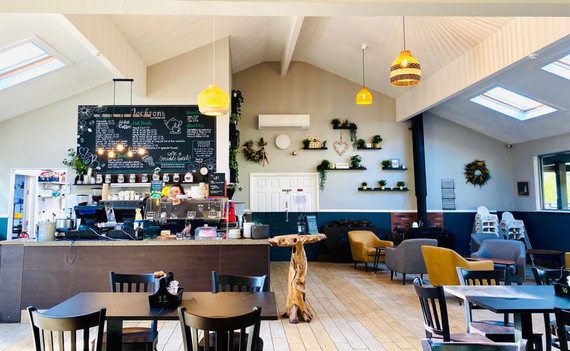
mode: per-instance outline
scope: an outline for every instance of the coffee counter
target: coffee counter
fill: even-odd
[[[26,241],[1,242],[0,261],[0,322],[20,322],[20,311],[31,305],[39,309],[49,308],[81,292],[100,292],[109,291],[109,272],[132,273],[147,273],[161,270],[166,272],[171,271],[186,291],[211,291],[211,271],[216,271],[222,274],[247,275],[270,275],[268,240],[236,239],[214,240],[164,240],[149,239],[140,241],[102,241],[48,241],[44,242]],[[270,278],[265,282],[269,286]]]

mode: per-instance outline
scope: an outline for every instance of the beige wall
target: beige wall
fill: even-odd
[[[0,123],[0,188],[0,217],[7,216],[9,200],[10,168],[61,168],[63,159],[67,154],[67,149],[75,147],[77,127],[77,105],[90,104],[96,105],[113,104],[113,91],[112,82]],[[147,97],[133,96],[133,104],[154,104],[158,105],[179,104],[196,104],[198,95],[212,80],[212,67],[211,44],[149,67],[147,73]],[[216,49],[216,83],[223,89],[229,92],[231,79],[229,48],[229,38],[217,40]],[[228,117],[218,117],[217,126],[217,155],[218,171],[228,172]],[[121,88],[117,93],[117,104],[128,104],[128,92]]]
[[[355,105],[355,97],[361,86],[336,75],[302,62],[293,62],[286,76],[281,76],[279,62],[259,64],[233,75],[233,88],[241,90],[245,100],[242,109],[243,116],[238,126],[241,133],[241,142],[262,137],[266,138],[269,163],[264,167],[247,161],[239,154],[241,192],[236,193],[233,199],[249,202],[249,173],[287,173],[316,172],[316,167],[324,158],[334,162],[348,162],[351,156],[359,154],[368,170],[362,172],[354,171],[329,171],[325,191],[319,193],[320,208],[332,210],[409,210],[415,208],[415,196],[413,190],[413,165],[409,123],[395,123],[395,103],[393,99],[373,91],[374,104],[366,106]],[[379,134],[384,138],[381,151],[357,150],[350,149],[342,157],[337,155],[332,144],[339,139],[340,131],[331,129],[330,120],[334,118],[347,119],[358,124],[358,138],[369,140],[374,134]],[[311,126],[309,130],[257,130],[257,118],[258,114],[311,114]],[[391,185],[400,180],[406,181],[413,191],[407,193],[368,193],[356,192],[361,182],[365,181],[374,186],[379,179],[387,179]],[[302,140],[309,136],[318,136],[327,141],[328,151],[302,151]],[[410,170],[406,172],[381,172],[380,161],[398,157]],[[293,143],[287,150],[280,150],[275,147],[274,138],[281,133],[289,135]],[[344,140],[350,143],[348,131],[344,131]],[[298,151],[298,156],[292,156],[291,151]]]

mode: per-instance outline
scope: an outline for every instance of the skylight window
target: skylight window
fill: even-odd
[[[65,66],[65,64],[38,45],[32,41],[26,41],[28,42],[0,50],[0,90],[2,90],[53,71]]]
[[[471,99],[471,101],[495,111],[517,119],[523,121],[548,114],[558,110],[542,103],[501,87],[495,87]]]
[[[570,80],[570,54],[567,55],[541,68],[546,71],[559,76],[566,79]]]

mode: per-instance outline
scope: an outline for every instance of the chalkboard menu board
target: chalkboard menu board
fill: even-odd
[[[181,106],[133,106],[113,105],[105,106],[79,105],[78,110],[78,156],[98,173],[152,173],[156,167],[160,167],[162,172],[197,173],[203,166],[213,173],[216,169],[216,118],[200,114],[197,105]],[[127,152],[117,153],[116,158],[108,158],[108,151],[116,147],[119,142],[135,153],[132,157],[127,157]],[[143,155],[138,155],[136,151],[141,147],[148,151]],[[106,151],[100,156],[97,152],[100,147]]]
[[[211,173],[208,180],[209,190],[209,197],[224,197],[226,196],[225,173]]]

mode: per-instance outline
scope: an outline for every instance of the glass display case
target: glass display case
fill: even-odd
[[[150,220],[192,220],[196,219],[209,220],[222,220],[226,214],[224,210],[228,200],[225,198],[220,198],[199,200],[195,199],[179,199],[178,201],[171,199],[151,199],[148,200],[145,210],[145,219]]]

